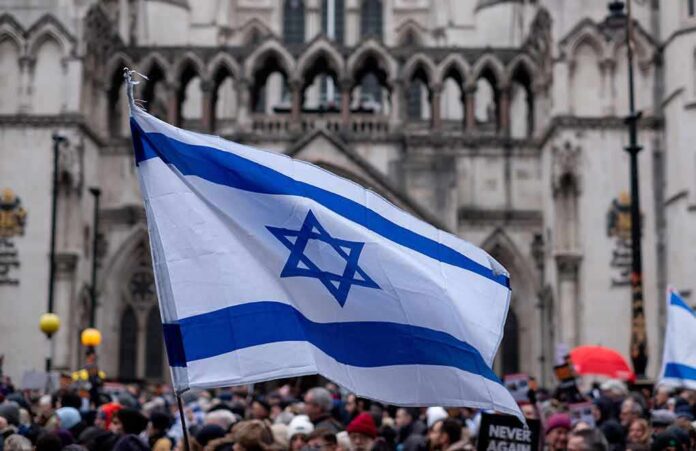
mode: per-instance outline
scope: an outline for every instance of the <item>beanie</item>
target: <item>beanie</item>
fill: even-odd
[[[4,417],[10,425],[19,426],[20,422],[20,415],[19,408],[16,403],[12,402],[7,402],[0,405],[0,417]]]
[[[545,432],[547,434],[557,428],[563,428],[567,430],[571,430],[571,418],[566,414],[561,413],[557,413],[550,416],[547,421]]]
[[[288,439],[292,439],[293,436],[300,434],[308,435],[314,431],[314,426],[306,415],[297,415],[289,422],[287,434]]]
[[[372,417],[369,413],[361,413],[352,420],[349,424],[346,429],[350,433],[361,433],[374,439],[377,435],[377,429],[374,421]]]
[[[448,415],[445,409],[441,407],[429,407],[426,411],[427,427],[430,428],[438,421],[444,419],[448,417]]]
[[[81,416],[78,410],[73,407],[62,407],[56,410],[56,414],[60,420],[60,424],[62,428],[66,429],[70,429],[77,425],[81,420]]]
[[[126,434],[139,434],[147,427],[148,419],[138,410],[129,408],[125,408],[120,410],[115,414],[122,424],[123,430]]]
[[[224,437],[226,433],[224,429],[218,425],[214,424],[206,424],[196,433],[195,438],[198,443],[203,447],[204,447],[212,440]]]

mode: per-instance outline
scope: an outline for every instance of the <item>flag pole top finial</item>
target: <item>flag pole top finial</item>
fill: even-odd
[[[130,108],[143,108],[135,103],[133,92],[134,86],[141,82],[134,80],[133,76],[134,74],[139,76],[146,80],[150,80],[148,77],[134,70],[129,69],[128,67],[124,67],[123,71],[124,77],[126,84],[127,95],[129,103]]]

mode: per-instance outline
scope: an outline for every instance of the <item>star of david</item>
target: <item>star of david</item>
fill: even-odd
[[[286,263],[280,274],[281,278],[290,277],[308,277],[318,279],[334,297],[343,308],[352,285],[381,289],[359,266],[358,262],[364,243],[340,239],[331,236],[319,222],[310,209],[300,229],[296,230],[267,226],[266,227],[278,240],[290,250],[290,254]],[[338,274],[320,269],[305,253],[309,240],[317,240],[328,244],[346,264],[342,274]]]

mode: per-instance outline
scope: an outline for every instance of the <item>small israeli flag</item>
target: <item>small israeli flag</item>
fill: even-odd
[[[275,153],[260,151],[216,137],[181,130],[161,121],[132,105],[131,126],[136,160],[146,211],[168,357],[176,390],[225,386],[319,373],[360,395],[394,405],[431,406],[469,406],[520,415],[516,402],[490,368],[502,337],[510,296],[508,273],[484,251],[413,217],[372,192],[310,164]]]
[[[685,387],[696,390],[696,313],[679,295],[676,291],[669,289],[667,295],[667,325],[664,344],[663,362],[660,380],[661,384]]]

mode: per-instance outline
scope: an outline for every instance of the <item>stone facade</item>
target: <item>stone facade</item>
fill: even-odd
[[[144,217],[128,135],[128,117],[122,74],[125,65],[147,76],[135,93],[150,112],[172,123],[305,159],[367,186],[404,209],[489,251],[510,271],[513,292],[510,316],[497,367],[500,372],[525,371],[549,382],[557,345],[604,344],[629,355],[630,288],[626,283],[625,217],[621,208],[628,186],[627,134],[623,119],[628,110],[625,31],[608,20],[606,1],[504,0],[34,0],[29,3],[0,0],[0,188],[9,188],[21,198],[26,215],[26,233],[9,238],[19,263],[8,267],[17,284],[0,284],[0,349],[10,376],[40,365],[49,348],[36,325],[47,299],[53,132],[60,129],[69,139],[59,156],[56,310],[64,324],[55,337],[55,366],[73,369],[81,360],[78,331],[88,323],[94,204],[87,188],[98,185],[102,191],[98,237],[97,326],[105,335],[99,362],[110,376],[158,380],[165,368]],[[689,274],[696,269],[696,209],[692,115],[696,114],[696,23],[687,1],[661,2],[647,0],[634,5],[635,80],[640,121],[644,277],[651,377],[656,375],[660,358],[664,289],[668,280],[688,296],[695,284]]]

